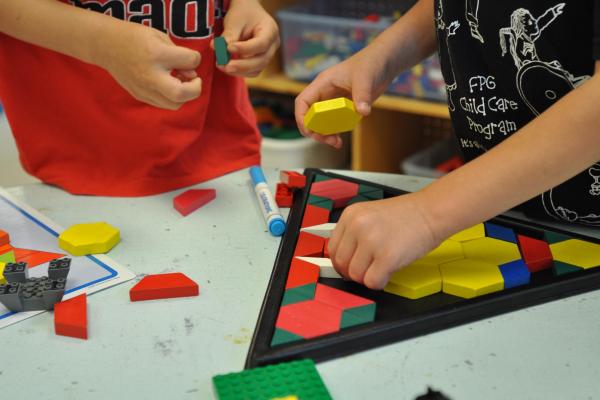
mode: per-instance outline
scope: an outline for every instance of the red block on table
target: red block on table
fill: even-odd
[[[55,333],[58,335],[66,336],[83,339],[87,339],[87,297],[85,293],[64,301],[54,304],[54,317]]]
[[[285,184],[290,188],[301,188],[305,187],[306,183],[306,176],[297,172],[293,171],[280,171],[280,181]]]
[[[0,246],[2,246],[6,245],[10,243],[10,238],[8,233],[2,230],[0,230]]]
[[[288,289],[305,285],[317,282],[319,278],[320,270],[319,266],[305,261],[294,258],[291,263],[286,283],[285,289]]]
[[[130,290],[130,297],[131,301],[139,301],[180,297],[197,296],[199,293],[199,286],[192,280],[183,273],[165,273],[167,274],[147,275]]]
[[[27,268],[32,268],[39,265],[47,263],[55,259],[64,257],[64,254],[39,251],[26,249],[14,248],[16,262],[23,262],[27,263]]]
[[[275,199],[278,206],[281,207],[291,207],[293,203],[293,194],[290,188],[284,183],[277,183]]]
[[[330,215],[330,211],[324,208],[308,204],[306,207],[301,225],[302,228],[307,227],[328,223]]]
[[[521,235],[517,235],[520,250],[524,261],[530,272],[537,272],[542,270],[551,268],[553,264],[553,260],[549,245],[545,241]]]
[[[305,232],[300,232],[299,234],[294,253],[294,257],[298,256],[303,257],[322,257],[325,240],[325,238],[312,234]]]
[[[216,198],[216,191],[213,189],[190,189],[180,194],[173,199],[173,206],[179,213],[185,216],[196,210]]]

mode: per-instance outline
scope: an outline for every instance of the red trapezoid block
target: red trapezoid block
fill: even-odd
[[[323,224],[329,222],[330,211],[324,208],[308,204],[305,209],[303,219],[301,224],[301,228]]]
[[[322,284],[317,284],[315,294],[314,300],[321,302],[342,310],[373,304],[374,301]]]
[[[309,263],[305,261],[294,258],[291,263],[286,283],[285,289],[301,286],[312,283],[316,283],[318,281],[320,270],[319,266]]]
[[[0,229],[0,247],[6,245],[8,245],[10,242],[10,238],[8,233]]]
[[[551,268],[553,264],[553,259],[549,245],[545,241],[521,235],[517,235],[519,245],[523,259],[530,272],[537,272],[542,270]]]
[[[196,296],[199,294],[199,285],[182,273],[167,273],[165,274],[147,275],[134,286],[130,289],[130,297],[131,301],[138,301],[160,299],[181,297]]]
[[[342,313],[341,310],[326,304],[312,300],[286,305],[281,308],[276,323],[276,327],[308,339],[339,331]]]
[[[209,202],[216,198],[216,191],[213,189],[190,189],[180,194],[173,199],[173,206],[181,215],[186,216]]]
[[[83,339],[88,339],[87,328],[87,295],[84,293],[73,298],[54,304],[54,317],[55,333],[58,335],[66,336]]]
[[[325,238],[306,232],[300,232],[299,234],[294,253],[294,257],[298,256],[301,257],[322,257],[325,240]]]
[[[306,176],[297,172],[293,171],[280,171],[280,181],[288,186],[288,187],[296,189],[297,188],[303,188],[306,184]]]
[[[64,257],[64,254],[46,252],[26,249],[14,248],[16,262],[23,262],[27,263],[27,268],[32,268],[39,265],[47,263],[55,259]]]

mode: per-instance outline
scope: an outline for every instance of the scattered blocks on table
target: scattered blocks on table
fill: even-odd
[[[522,235],[517,235],[518,244],[525,263],[527,266],[530,272],[537,272],[542,270],[552,268],[552,256],[549,245],[545,241]]]
[[[130,293],[130,301],[139,301],[161,299],[182,297],[199,296],[199,288],[198,284],[182,273],[168,273],[164,274],[147,275],[131,288]]]
[[[285,184],[290,188],[298,189],[300,188],[304,188],[306,184],[306,176],[297,172],[293,171],[280,171],[280,181]]]
[[[0,229],[0,247],[6,245],[8,245],[10,242],[10,237],[8,233]]]
[[[322,257],[325,240],[325,238],[305,232],[300,231],[294,252],[294,256],[306,257]]]
[[[503,264],[499,266],[500,271],[502,275],[504,282],[504,289],[507,289],[519,286],[528,284],[530,280],[531,273],[527,266],[523,260],[517,260],[509,263]]]
[[[293,193],[291,189],[284,183],[277,183],[276,187],[275,200],[278,206],[282,208],[288,208],[292,206],[293,202]]]
[[[356,112],[353,102],[346,98],[341,97],[314,103],[305,115],[304,122],[305,127],[314,132],[324,135],[328,135],[352,131],[361,119],[361,115]]]
[[[465,259],[447,263],[440,265],[440,270],[443,282],[442,290],[445,293],[464,298],[471,298],[503,290],[504,286],[504,281],[502,275],[499,270],[498,266],[482,260]]]
[[[521,259],[521,255],[518,247],[516,244],[493,238],[486,237],[461,243],[464,250],[465,257],[469,259],[482,260],[497,266]]]
[[[92,254],[99,254],[106,253],[112,249],[120,240],[120,233],[118,229],[105,222],[100,222],[96,223],[86,223],[73,225],[60,234],[58,242],[60,248],[75,256],[82,256]]]
[[[330,213],[327,209],[316,206],[311,205],[307,205],[305,208],[304,214],[301,225],[302,228],[317,225],[323,224],[329,222]]]
[[[331,397],[320,376],[313,361],[307,359],[252,369],[213,377],[213,382],[217,399],[222,400],[264,400],[293,395],[302,400],[331,400]]]
[[[600,266],[600,244],[585,241],[577,239],[570,239],[565,241],[554,243],[549,246],[554,260],[571,265],[576,267],[580,267],[584,269],[594,268]]]
[[[30,269],[39,265],[47,263],[53,260],[63,258],[64,254],[46,252],[26,249],[14,248],[15,256],[17,262],[25,262]]]
[[[484,223],[487,237],[498,239],[513,243],[517,243],[517,240],[514,231],[511,229],[503,226],[488,222]]]
[[[411,299],[418,299],[442,291],[442,280],[438,265],[420,261],[416,261],[392,274],[388,284],[383,291],[393,294]]]
[[[314,284],[318,281],[319,275],[319,269],[318,265],[306,261],[298,257],[294,257],[291,263],[286,282],[285,290],[309,284]]]
[[[483,222],[472,227],[468,228],[453,235],[448,239],[460,242],[464,242],[485,237],[485,228]]]
[[[190,189],[178,195],[173,200],[173,206],[182,216],[186,216],[208,203],[216,198],[216,190],[212,189]]]
[[[302,232],[305,232],[325,238],[330,238],[333,231],[337,225],[336,223],[325,223],[318,225],[312,226],[308,226],[301,229]]]
[[[227,49],[228,45],[224,37],[220,36],[214,38],[214,48],[216,60],[217,65],[226,65],[230,60],[230,54]]]
[[[54,311],[54,316],[55,334],[65,336],[83,339],[88,339],[87,326],[87,295],[84,293],[68,300],[66,300],[55,304]]]
[[[330,180],[313,183],[311,187],[310,194],[318,197],[332,199],[334,208],[338,208],[346,206],[348,202],[354,197],[358,195],[359,185],[353,182],[346,181],[339,179],[332,179]]]

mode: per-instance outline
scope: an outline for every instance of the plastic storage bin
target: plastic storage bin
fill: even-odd
[[[429,147],[414,154],[406,158],[402,163],[401,168],[404,174],[421,177],[436,178],[443,176],[445,173],[437,170],[435,167],[459,155],[459,153],[454,139],[447,139],[436,143]]]
[[[298,5],[281,10],[277,14],[281,26],[283,67],[286,75],[294,80],[309,81],[315,78],[322,71],[346,59],[366,46],[380,33],[393,23],[393,13],[404,13],[414,4],[414,0],[380,1],[339,1],[327,0]],[[397,77],[390,86],[388,92],[412,97],[446,101],[445,88],[437,56],[433,56],[421,64]]]

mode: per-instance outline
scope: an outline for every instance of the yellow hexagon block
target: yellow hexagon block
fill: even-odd
[[[552,244],[550,244],[550,249],[554,260],[587,269],[600,266],[600,244],[574,239],[570,239],[565,241]]]
[[[356,112],[353,102],[347,98],[341,97],[314,103],[305,115],[304,122],[305,127],[314,132],[324,135],[328,135],[351,131],[355,128],[362,116]]]
[[[420,262],[417,261],[403,268],[392,275],[388,284],[384,289],[386,292],[411,299],[418,299],[441,291],[442,287],[442,281],[438,265]]]
[[[439,265],[447,262],[461,259],[465,258],[463,248],[460,243],[452,240],[446,240],[440,244],[437,248],[432,251],[419,260],[418,261],[431,264]]]
[[[70,227],[59,236],[59,247],[74,256],[82,256],[92,254],[98,254],[105,253],[112,249],[120,240],[120,234],[119,230],[107,223],[101,222],[96,223],[91,223],[77,224]]]
[[[464,298],[471,298],[503,290],[504,286],[504,281],[501,272],[497,266],[481,260],[465,259],[447,263],[440,265],[440,271],[443,282],[442,292]]]
[[[521,255],[518,246],[514,243],[510,243],[505,241],[487,237],[461,243],[464,250],[465,258],[485,261],[494,265],[497,266],[520,259]]]
[[[449,239],[454,241],[463,242],[485,237],[485,228],[483,222],[474,226],[459,232],[450,237]]]

